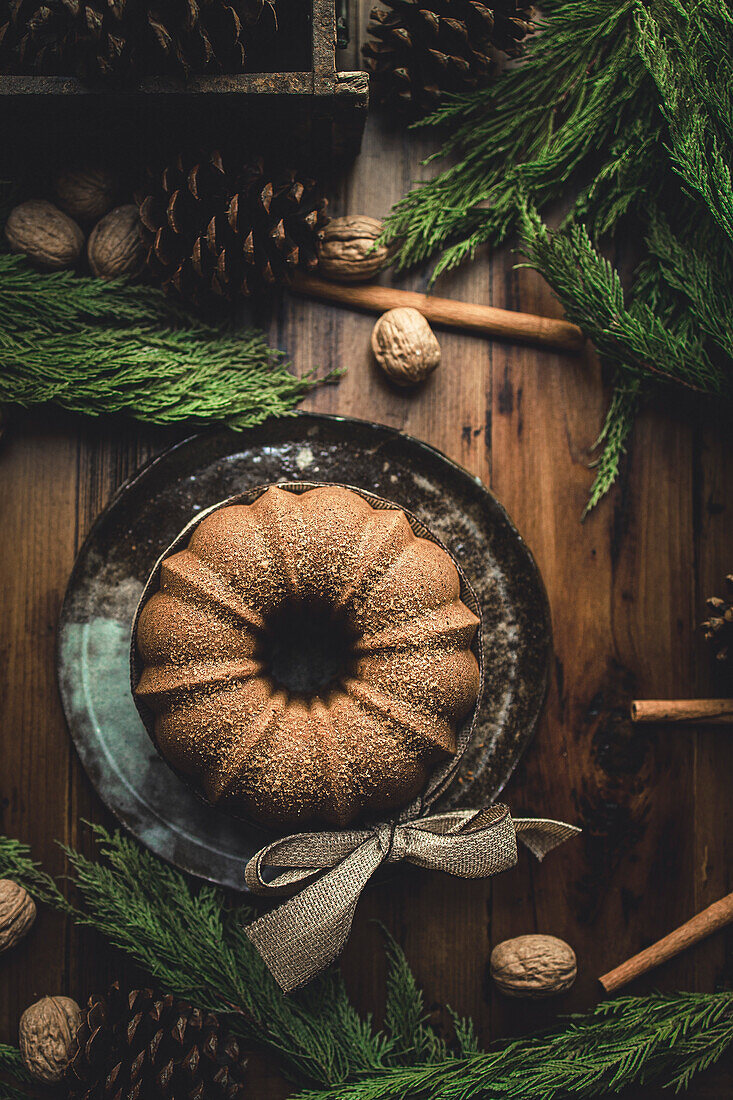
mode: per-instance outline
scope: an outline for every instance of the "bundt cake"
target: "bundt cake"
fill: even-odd
[[[360,492],[331,484],[296,492],[274,485],[249,504],[226,504],[208,513],[194,528],[187,547],[162,560],[159,589],[144,602],[136,627],[138,665],[137,700],[152,712],[157,749],[172,766],[190,778],[209,801],[267,825],[285,827],[315,819],[339,825],[406,805],[423,789],[431,769],[456,752],[456,730],[476,704],[480,668],[470,647],[480,621],[461,600],[459,574],[448,553],[433,541],[416,537],[404,512],[396,507],[375,508]]]

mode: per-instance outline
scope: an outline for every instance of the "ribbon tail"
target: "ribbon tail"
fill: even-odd
[[[513,819],[517,837],[533,854],[540,861],[552,850],[572,837],[578,835],[582,830],[566,823],[550,819]]]
[[[245,928],[245,933],[254,945],[280,987],[287,993],[307,983],[338,958],[347,941],[360,894],[371,876],[385,858],[379,839],[375,836],[367,840],[335,867],[276,909],[264,915]]]

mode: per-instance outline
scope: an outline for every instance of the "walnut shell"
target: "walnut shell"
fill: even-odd
[[[388,311],[379,318],[372,331],[371,346],[377,362],[394,383],[404,387],[415,385],[423,380],[439,366],[441,357],[440,346],[426,319],[418,310],[410,307],[399,307]]]
[[[332,219],[321,233],[319,245],[319,272],[332,280],[343,282],[356,282],[369,280],[382,268],[388,257],[389,251],[383,244],[374,249],[375,242],[381,233],[383,227],[381,222],[370,217],[358,215]]]
[[[47,270],[61,270],[75,265],[81,253],[85,239],[81,228],[69,217],[52,204],[44,200],[29,200],[14,208],[9,215],[5,227],[5,235],[12,252],[24,254],[37,265]]]
[[[87,247],[87,252],[90,268],[94,275],[104,278],[115,278],[140,274],[143,265],[145,252],[138,207],[130,204],[115,208],[98,222],[90,235]]]
[[[554,995],[569,989],[574,983],[577,973],[576,954],[566,942],[553,936],[536,934],[521,936],[504,941],[495,947],[491,955],[490,966],[492,978],[501,992],[512,997],[540,998]]]
[[[63,172],[57,179],[55,185],[55,194],[58,207],[81,225],[93,225],[113,207],[117,188],[115,179],[107,169],[99,167],[82,167]]]
[[[32,898],[23,887],[8,879],[0,879],[0,953],[16,945],[27,933],[35,921],[36,907]],[[2,431],[3,411],[0,408],[0,435]]]
[[[29,1073],[35,1080],[47,1083],[55,1083],[63,1078],[69,1059],[75,1035],[81,1021],[81,1010],[73,999],[63,996],[47,996],[26,1009],[21,1018],[19,1028],[19,1044],[24,1063]]]

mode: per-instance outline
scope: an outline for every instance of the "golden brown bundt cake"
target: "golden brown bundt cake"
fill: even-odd
[[[163,560],[159,590],[147,600],[138,619],[136,641],[143,668],[135,694],[154,713],[157,748],[170,764],[193,780],[208,800],[268,825],[289,826],[316,819],[339,825],[405,805],[424,788],[430,769],[456,751],[456,729],[474,706],[479,688],[479,666],[470,648],[479,620],[461,601],[459,575],[448,553],[430,540],[417,538],[400,508],[376,509],[355,490],[325,485],[298,493],[271,486],[251,504],[223,506],[207,515],[194,529],[187,548]]]

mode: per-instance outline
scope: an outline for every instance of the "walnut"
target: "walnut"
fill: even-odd
[[[329,278],[340,282],[356,282],[369,280],[381,269],[388,257],[388,248],[382,244],[374,248],[375,242],[381,233],[383,227],[381,222],[370,217],[358,215],[332,219],[322,232],[319,245],[319,272]]]
[[[113,207],[117,187],[113,175],[106,169],[99,167],[83,167],[64,172],[57,179],[55,185],[55,195],[59,208],[82,225],[93,225]]]
[[[418,310],[410,307],[400,307],[389,310],[378,319],[372,331],[371,344],[376,360],[391,380],[401,387],[412,386],[422,381],[439,366],[441,357],[440,346],[426,319]]]
[[[87,252],[90,267],[94,275],[105,278],[114,278],[139,274],[144,262],[145,250],[137,205],[124,205],[113,210],[98,222],[89,237]]]
[[[492,978],[501,992],[512,997],[542,998],[565,991],[573,985],[577,972],[576,956],[571,947],[564,941],[553,936],[536,934],[520,936],[503,942],[494,948],[491,955],[490,966]]]
[[[8,879],[0,879],[0,953],[13,947],[24,937],[34,923],[36,915],[36,907],[34,901],[23,887]],[[0,410],[0,425],[2,421],[2,410]]]
[[[24,254],[38,266],[50,270],[61,270],[75,265],[81,253],[85,239],[81,228],[69,217],[48,201],[42,200],[29,200],[14,208],[9,215],[5,227],[5,236],[12,251]]]
[[[19,1044],[23,1060],[28,1071],[35,1080],[47,1083],[55,1083],[63,1078],[78,1027],[81,1021],[81,1010],[73,999],[62,996],[47,996],[26,1009],[21,1018],[19,1028]]]

